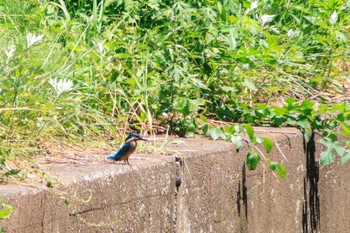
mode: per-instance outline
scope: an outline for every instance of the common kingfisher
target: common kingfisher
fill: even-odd
[[[134,133],[130,133],[126,139],[125,138],[125,142],[119,150],[113,155],[107,157],[107,159],[113,159],[117,161],[119,161],[124,160],[124,164],[129,164],[127,165],[131,166],[128,160],[130,155],[133,153],[137,146],[137,142],[138,140],[149,141],[151,140],[149,140],[140,136],[140,134]]]

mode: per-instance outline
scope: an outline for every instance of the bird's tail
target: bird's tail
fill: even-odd
[[[114,159],[115,157],[115,155],[110,155],[112,156],[108,156],[107,159]]]

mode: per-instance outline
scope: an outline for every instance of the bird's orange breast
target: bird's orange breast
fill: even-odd
[[[124,160],[128,159],[130,155],[134,152],[137,145],[136,141],[131,141],[130,144],[130,148],[125,155],[120,158],[119,160]]]

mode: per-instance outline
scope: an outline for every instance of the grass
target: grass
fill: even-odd
[[[328,99],[322,96],[326,89],[333,95],[342,93],[342,83],[349,72],[339,68],[339,62],[349,64],[349,19],[346,14],[350,7],[342,1],[314,1],[310,4],[285,2],[253,5],[249,0],[238,3],[226,1],[187,2],[149,1],[144,2],[110,1],[30,0],[0,1],[0,66],[0,142],[0,161],[5,168],[5,161],[15,161],[17,157],[25,160],[31,156],[45,153],[40,146],[41,142],[68,141],[72,144],[88,144],[107,141],[121,137],[130,130],[155,132],[159,126],[181,135],[194,133],[199,126],[194,119],[200,114],[220,120],[242,122],[245,114],[258,104],[281,102],[293,95],[297,100],[314,99],[321,102]],[[261,22],[265,15],[273,15],[271,22]],[[2,175],[12,169],[0,169]]]

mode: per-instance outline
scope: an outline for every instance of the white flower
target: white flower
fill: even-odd
[[[300,32],[299,29],[295,30],[291,29],[287,32],[287,36],[290,38],[293,38],[298,36]]]
[[[279,31],[276,26],[272,26],[271,28],[270,26],[270,30],[271,30],[277,34],[279,34]]]
[[[259,6],[258,1],[254,1],[251,3],[250,10],[254,10],[255,9]]]
[[[184,49],[184,47],[182,45],[176,44],[175,47],[180,49]]]
[[[64,79],[60,80],[54,79],[50,79],[49,83],[55,90],[58,96],[60,96],[62,93],[71,91],[73,87],[73,84],[72,80],[68,80]]]
[[[242,65],[242,69],[244,70],[248,70],[250,66],[249,67],[249,63],[246,63]]]
[[[273,20],[275,16],[276,15],[262,15],[261,17],[262,23],[263,25],[272,21],[273,21]]]
[[[29,33],[28,33],[26,37],[27,43],[28,48],[35,44],[40,42],[40,40],[41,42],[43,38],[43,34],[36,36],[35,34]]]
[[[7,57],[10,58],[12,57],[16,49],[12,44],[11,46],[9,46],[7,51],[5,51]]]
[[[98,49],[101,55],[102,53],[103,55],[104,46],[103,42],[93,42],[94,44]]]
[[[108,58],[107,56],[107,61],[109,62],[113,61],[113,56],[109,56]],[[120,62],[119,65],[121,65]]]
[[[331,15],[329,19],[330,24],[333,25],[337,22],[338,18],[338,16],[335,10]]]

